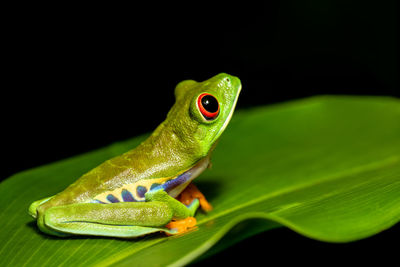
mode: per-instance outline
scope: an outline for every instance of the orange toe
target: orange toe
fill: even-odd
[[[211,204],[206,200],[204,196],[202,197],[204,198],[199,198],[200,206],[202,209],[203,210],[206,212],[208,212],[212,210],[213,208]]]
[[[171,229],[177,230],[177,234],[180,234],[186,232],[191,228],[195,227],[197,222],[195,218],[193,217],[187,217],[187,218],[180,220],[176,220],[172,221],[165,226],[166,228]]]

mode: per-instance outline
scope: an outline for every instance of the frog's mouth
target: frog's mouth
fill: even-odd
[[[230,112],[227,117],[224,123],[218,132],[215,137],[215,141],[213,142],[216,142],[220,136],[222,134],[229,123],[231,119],[235,109],[240,92],[242,88],[242,85],[240,84],[236,94],[235,98],[231,107]]]

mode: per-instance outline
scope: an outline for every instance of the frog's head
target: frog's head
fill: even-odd
[[[178,135],[192,146],[198,147],[201,155],[204,156],[210,152],[228,124],[233,114],[241,87],[241,82],[237,77],[222,73],[202,82],[198,82],[191,80],[187,80],[179,83],[175,90],[176,102],[168,116],[170,122],[174,123],[173,127]]]

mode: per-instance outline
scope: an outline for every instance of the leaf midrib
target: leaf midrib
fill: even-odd
[[[383,167],[392,165],[396,163],[400,163],[400,156],[393,156],[387,158],[384,160],[354,167],[345,171],[333,174],[321,179],[317,181],[314,180],[294,187],[289,187],[267,194],[246,202],[240,205],[222,211],[212,216],[208,216],[202,220],[198,221],[198,225],[206,223],[217,218],[238,210],[261,202],[281,195],[291,193],[302,190],[334,180],[338,179],[342,179],[352,175],[358,174],[371,171]]]

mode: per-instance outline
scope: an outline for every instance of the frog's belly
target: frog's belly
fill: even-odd
[[[203,171],[209,165],[209,156],[200,161],[193,167],[175,177],[171,177],[147,179],[140,180],[134,183],[125,185],[119,188],[101,193],[88,202],[105,204],[109,203],[128,202],[145,201],[145,193],[154,190],[164,190],[171,196],[175,198],[185,189],[187,185]]]

